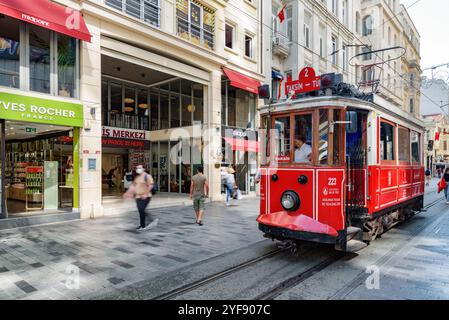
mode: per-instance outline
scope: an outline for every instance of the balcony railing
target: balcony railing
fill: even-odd
[[[126,14],[141,20],[154,26],[159,27],[160,25],[160,11],[161,13],[160,4],[160,0],[104,0],[104,3],[108,6],[121,11]]]
[[[122,128],[141,130],[149,131],[149,116],[142,116],[130,114],[115,112],[109,112],[106,121],[104,121],[104,125],[107,126]]]
[[[273,44],[272,42],[273,48],[273,54],[277,55],[284,58],[288,56],[289,54],[290,46],[289,48],[288,37],[282,33],[276,32],[273,35]]]

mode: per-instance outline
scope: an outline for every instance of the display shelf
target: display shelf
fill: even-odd
[[[43,198],[44,186],[44,176],[43,174],[45,169],[41,166],[30,166],[26,168],[26,187],[25,191],[26,195],[26,210],[38,210],[44,208]],[[35,205],[40,203],[40,206]]]

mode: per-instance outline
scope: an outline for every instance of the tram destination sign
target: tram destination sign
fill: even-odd
[[[29,96],[0,92],[0,118],[8,120],[22,121],[29,122],[78,127],[83,127],[83,105],[81,104],[57,100],[46,99]]]
[[[291,93],[297,94],[309,92],[316,91],[321,89],[321,77],[316,75],[315,70],[310,67],[305,67],[300,71],[298,80],[290,80],[286,81],[285,86],[285,92],[287,96]]]

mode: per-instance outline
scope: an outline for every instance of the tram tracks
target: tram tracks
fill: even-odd
[[[218,272],[190,283],[183,285],[180,287],[152,298],[158,300],[167,300],[180,298],[181,299],[185,296],[189,296],[190,293],[198,292],[207,287],[226,280],[226,278],[241,272],[248,272],[249,268],[254,267],[260,263],[281,253],[290,250],[291,246],[280,248],[241,263],[237,265]],[[260,293],[248,298],[259,300],[270,300],[274,299],[290,289],[296,286],[335,263],[343,258],[350,258],[355,254],[334,251],[324,254],[324,259],[320,259],[318,263],[311,264],[310,266],[306,266],[302,272],[296,273],[292,276],[288,277]],[[424,209],[427,210],[441,202],[443,199],[439,198],[424,206]],[[305,245],[306,250],[302,250],[302,256],[317,248],[309,248],[308,251]],[[418,233],[423,228],[419,228]]]

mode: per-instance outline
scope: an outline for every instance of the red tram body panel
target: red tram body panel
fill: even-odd
[[[424,185],[423,147],[423,126],[419,120],[410,118],[403,112],[393,110],[374,101],[364,101],[354,98],[330,97],[312,97],[266,107],[261,113],[263,128],[267,130],[260,135],[263,155],[260,188],[260,214],[257,219],[261,231],[269,238],[283,240],[302,240],[335,244],[338,249],[346,250],[346,242],[353,239],[369,242],[399,222],[409,218],[423,207]]]

